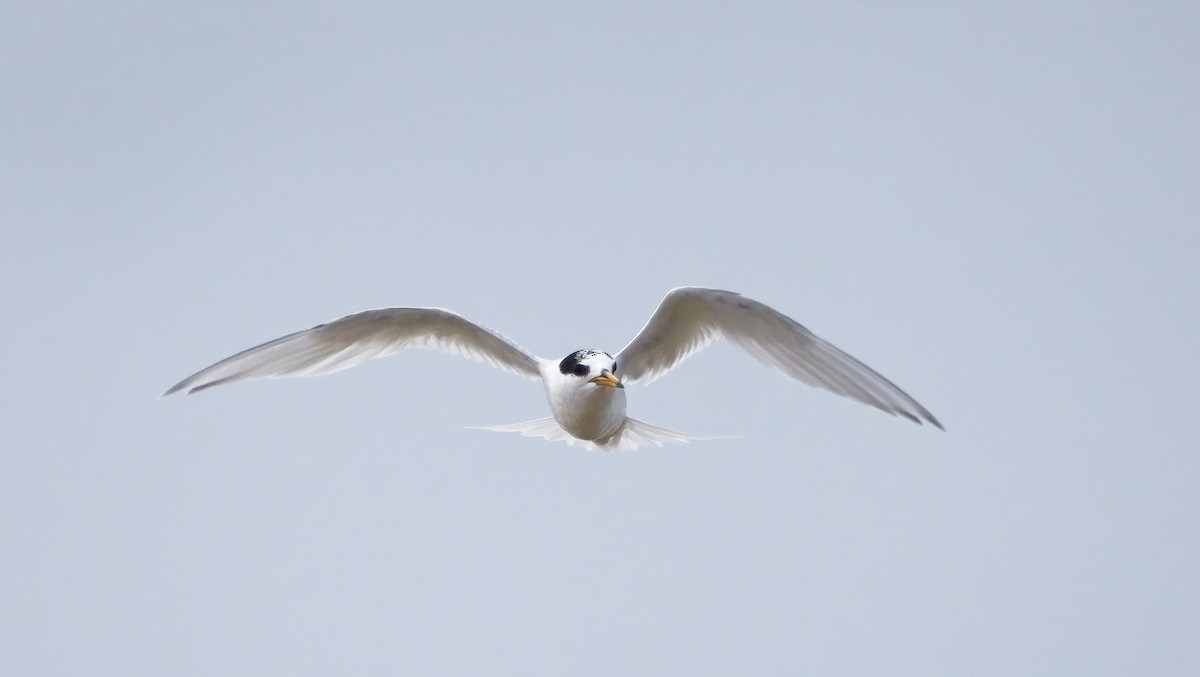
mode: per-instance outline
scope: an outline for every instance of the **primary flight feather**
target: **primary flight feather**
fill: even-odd
[[[761,362],[807,384],[839,394],[918,423],[927,422],[942,429],[935,416],[880,374],[770,307],[736,293],[697,287],[684,287],[669,291],[641,331],[616,356],[597,350],[579,350],[558,361],[537,357],[497,332],[471,322],[449,310],[433,308],[393,308],[364,311],[256,346],[213,364],[171,387],[164,395],[183,391],[189,394],[246,378],[308,376],[331,373],[410,348],[428,348],[461,355],[542,382],[552,416],[534,421],[486,428],[607,449],[630,449],[709,438],[669,430],[626,417],[625,383],[653,381],[722,336]]]

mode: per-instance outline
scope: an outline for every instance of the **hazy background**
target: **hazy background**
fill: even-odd
[[[82,3],[5,2],[0,9],[0,343],[7,358],[0,387],[0,670],[5,675],[313,675],[1194,674],[1200,670],[1199,422],[1200,11],[1195,3],[1034,3],[975,8],[943,3],[616,4]],[[944,434],[793,383],[722,343],[648,388],[629,388],[632,415],[667,428],[744,437],[616,456],[462,427],[546,416],[539,385],[438,353],[412,352],[327,378],[240,384],[189,398],[156,399],[172,383],[219,358],[273,337],[371,306],[432,305],[454,309],[546,356],[625,345],[668,289],[685,283],[733,289],[777,307],[898,382],[947,424]]]

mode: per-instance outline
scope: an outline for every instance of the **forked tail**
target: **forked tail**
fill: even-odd
[[[550,441],[562,441],[572,445],[579,445],[588,450],[599,449],[605,451],[631,451],[646,447],[661,447],[666,444],[679,444],[695,441],[729,438],[726,436],[693,435],[660,427],[627,417],[621,428],[615,433],[607,438],[595,441],[582,440],[572,436],[560,427],[553,417],[548,417],[525,422],[492,426],[473,426],[471,428],[501,432],[514,432],[529,437],[540,437]]]

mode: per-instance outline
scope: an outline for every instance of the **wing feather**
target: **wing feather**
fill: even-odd
[[[222,384],[254,377],[283,377],[324,375],[352,367],[375,358],[390,355],[409,348],[435,349],[485,363],[536,380],[540,378],[538,367],[539,359],[499,333],[471,322],[448,310],[435,308],[388,308],[364,311],[306,330],[287,335],[241,352],[205,368],[170,388],[164,395],[185,391],[189,394]]]
[[[620,363],[622,380],[652,382],[718,338],[724,337],[764,364],[778,369],[796,380],[861,402],[893,415],[898,415],[918,423],[927,422],[941,429],[941,425],[930,412],[890,381],[853,357],[815,335],[802,325],[764,304],[732,292],[696,287],[685,287],[670,290],[639,334],[614,357]]]

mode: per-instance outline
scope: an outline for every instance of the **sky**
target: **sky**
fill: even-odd
[[[938,675],[1191,674],[1200,672],[1200,422],[1200,315],[1200,11],[1195,3],[235,3],[17,2],[0,6],[0,342],[7,356],[0,406],[0,673],[18,675],[696,675],[775,674]],[[558,359],[579,348],[621,349],[669,289],[686,284],[732,289],[777,308],[898,383],[946,424],[945,434],[799,384],[718,343],[652,385],[628,388],[630,415],[667,428],[734,438],[612,454],[468,428],[546,416],[540,385],[437,352],[412,351],[324,378],[244,382],[190,397],[158,398],[177,380],[240,349],[368,307],[442,306],[502,332],[537,354]]]

